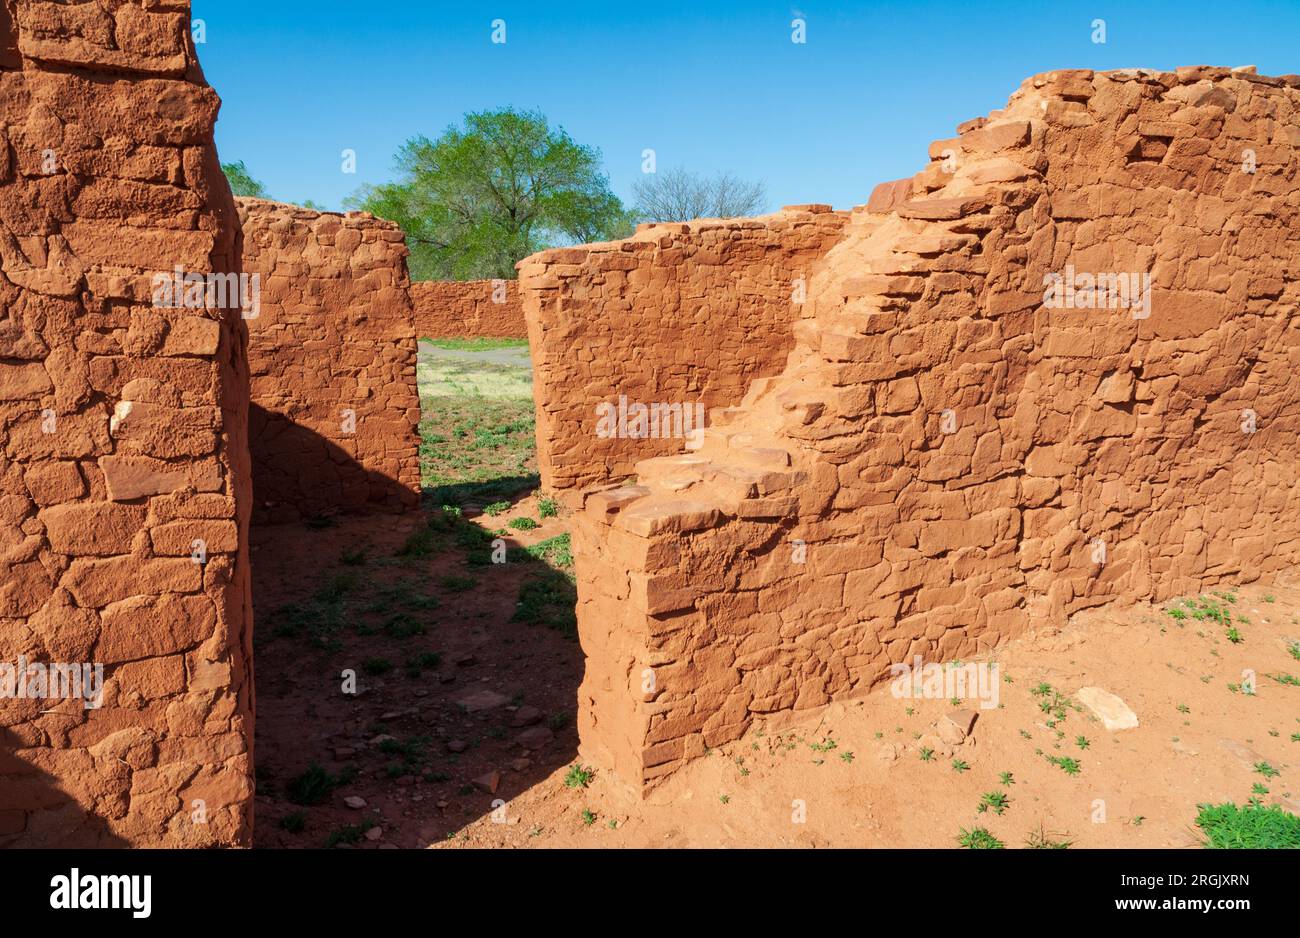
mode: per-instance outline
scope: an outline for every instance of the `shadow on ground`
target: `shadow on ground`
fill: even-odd
[[[557,518],[544,518],[528,531],[491,530],[441,507],[400,516],[362,516],[253,528],[252,541],[257,680],[257,788],[255,840],[258,847],[423,846],[446,838],[571,763],[576,756],[576,692],[582,676],[582,656],[576,640],[573,581],[544,558],[567,560],[567,539]],[[501,482],[518,491],[522,479]],[[478,498],[482,485],[466,486]]]

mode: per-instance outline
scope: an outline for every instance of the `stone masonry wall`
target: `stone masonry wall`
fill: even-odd
[[[420,489],[418,450],[419,399],[416,384],[416,347],[403,235],[398,227],[365,213],[329,214],[259,199],[237,199],[244,235],[244,268],[260,277],[260,310],[248,323],[252,405],[250,423],[255,521],[282,522],[343,511],[408,509],[418,504]]]
[[[236,212],[212,142],[219,98],[204,82],[190,40],[188,3],[106,1],[53,3],[9,0],[0,5],[0,847],[249,845],[251,830],[252,760],[251,618],[246,537],[249,501],[246,431],[248,379],[239,309],[207,302],[207,273],[240,271]],[[194,303],[158,292],[177,267],[202,281]],[[42,677],[51,664],[74,665],[90,682],[50,687]],[[94,667],[103,666],[102,697],[93,705]]]
[[[1244,70],[1200,67],[1166,71],[1061,71],[1028,79],[1003,110],[960,126],[958,138],[935,143],[927,170],[878,189],[814,276],[786,370],[752,382],[741,406],[718,414],[700,450],[638,462],[638,484],[588,493],[575,530],[580,635],[587,661],[579,702],[583,757],[644,789],[709,747],[740,737],[756,716],[811,708],[864,691],[914,655],[935,662],[978,656],[1032,626],[1059,626],[1078,611],[1110,602],[1159,601],[1224,583],[1255,582],[1300,561],[1300,382],[1300,75],[1269,79]],[[645,364],[676,365],[712,346],[683,342]],[[598,348],[591,353],[621,367],[624,356]],[[1089,283],[1109,288],[1101,303]]]
[[[421,338],[472,338],[477,337],[524,338],[527,332],[517,280],[481,280],[477,281],[419,281],[411,283],[410,292],[414,311],[416,335]]]
[[[641,226],[633,237],[620,241],[546,251],[525,259],[518,265],[534,371],[539,469],[545,491],[572,489],[629,476],[637,459],[680,451],[682,440],[668,435],[685,426],[682,418],[645,423],[651,437],[631,438],[639,429],[635,406],[712,407],[738,403],[752,379],[779,373],[793,345],[792,330],[812,268],[841,237],[849,217],[823,206],[791,206],[766,217]],[[625,412],[621,429],[601,424],[601,406]]]

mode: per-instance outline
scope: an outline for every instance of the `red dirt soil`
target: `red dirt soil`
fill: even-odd
[[[350,517],[318,531],[300,524],[254,527],[252,536],[258,633],[256,846],[319,847],[331,832],[346,826],[381,827],[383,836],[360,845],[415,847],[438,841],[490,809],[493,798],[512,799],[576,758],[577,736],[573,720],[582,661],[577,643],[551,628],[511,621],[522,582],[548,568],[543,564],[514,562],[468,566],[456,546],[397,565],[390,560],[425,517],[423,513],[400,517]],[[289,603],[302,603],[333,576],[352,573],[356,582],[348,593],[355,599],[338,634],[339,649],[316,648],[304,637],[276,637],[277,610]],[[438,599],[438,609],[407,611],[427,632],[401,639],[376,628],[373,634],[356,634],[357,621],[381,622],[401,606],[376,615],[357,612],[404,578]],[[354,766],[355,779],[334,789],[323,805],[303,807],[285,797],[291,782],[316,762],[334,777]],[[382,751],[384,735],[404,743],[415,737],[428,737],[422,765],[391,778],[386,767],[402,761],[401,755]],[[554,517],[532,531],[514,532],[506,539],[510,546],[526,546],[563,532]],[[402,666],[412,655],[438,651],[442,661],[414,679]],[[483,525],[495,530],[519,515],[539,516],[531,497]],[[499,695],[494,706],[466,713],[457,702],[486,691]],[[280,827],[281,818],[304,810],[307,826],[297,834]],[[502,776],[495,794],[474,787],[474,780],[496,770]],[[390,660],[395,667],[383,675],[368,675],[363,663],[376,657]],[[460,592],[440,584],[440,577],[476,578],[477,585]],[[355,669],[359,693],[343,695],[341,671]],[[366,564],[348,567],[339,558],[364,547]],[[363,797],[365,808],[348,808],[344,797]]]
[[[359,604],[384,585],[414,574],[441,600],[439,608],[420,614],[428,634],[403,639],[341,631],[342,650],[323,653],[299,638],[259,638],[256,841],[259,846],[316,847],[345,825],[372,831],[357,847],[649,847],[790,846],[955,847],[960,829],[982,827],[1013,848],[1038,831],[1077,847],[1193,847],[1199,842],[1194,824],[1198,802],[1247,801],[1257,781],[1269,790],[1260,800],[1300,812],[1300,689],[1267,676],[1300,673],[1287,642],[1300,638],[1300,588],[1251,585],[1238,590],[1230,607],[1244,641],[1234,645],[1215,621],[1175,620],[1159,606],[1108,609],[1078,616],[1064,630],[1039,630],[998,650],[1001,707],[981,710],[968,739],[951,748],[933,738],[935,722],[955,708],[948,700],[895,698],[884,684],[862,698],[765,724],[687,767],[641,800],[596,765],[589,787],[566,787],[565,778],[579,757],[571,718],[541,749],[525,749],[518,736],[574,713],[583,664],[579,646],[552,629],[511,621],[520,584],[541,565],[517,563],[469,568],[454,547],[402,567],[383,565],[424,518],[357,518],[320,531],[294,525],[253,530],[258,631],[275,627],[273,610],[311,594],[331,572],[357,570]],[[1085,708],[1070,708],[1054,728],[1033,690],[1043,681],[1071,700],[1080,686],[1098,686],[1118,695],[1139,715],[1138,728],[1110,732]],[[286,785],[314,761],[336,776],[351,764],[359,773],[315,807],[301,808],[285,798]],[[382,752],[375,725],[400,741],[427,735],[427,764],[394,779],[385,768],[400,757]],[[441,665],[412,680],[400,666],[411,652],[440,650]],[[509,699],[479,712],[465,713],[456,702],[485,689]],[[531,544],[563,531],[561,519],[544,519],[541,528],[511,536],[510,544]],[[477,520],[494,529],[518,515],[538,516],[533,497],[501,516]],[[458,594],[438,587],[440,576],[478,575],[476,587]],[[977,809],[984,792],[1003,792],[1010,800],[1002,815]],[[370,657],[389,657],[398,667],[379,678],[366,675],[361,663]],[[366,544],[367,566],[330,568],[343,553]],[[361,692],[353,699],[340,693],[340,670],[355,667]],[[297,811],[306,812],[306,829],[290,834],[278,822]],[[1256,673],[1255,695],[1233,691],[1246,668]],[[1081,770],[1070,776],[1046,757],[1073,757]],[[1255,769],[1262,761],[1281,773],[1270,779]],[[501,773],[496,793],[485,789],[492,771]],[[348,808],[348,797],[364,798],[365,808]],[[920,759],[922,746],[937,749],[930,761]],[[467,744],[463,753],[449,752],[453,740]]]

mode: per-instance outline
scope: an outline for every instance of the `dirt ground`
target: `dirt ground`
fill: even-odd
[[[495,518],[479,517],[502,536],[506,563],[491,563],[495,537],[465,539],[465,530],[479,528],[465,518],[423,540],[424,517],[338,519],[321,528],[297,524],[255,528],[251,538],[257,618],[256,843],[260,846],[323,846],[332,840],[379,846],[422,846],[445,837],[478,816],[495,797],[511,798],[572,760],[577,740],[573,724],[582,659],[570,625],[573,598],[562,575],[542,560],[522,556],[522,550],[561,533],[554,517],[525,532],[506,527],[514,517],[539,515],[535,496]],[[529,583],[542,586],[544,602],[520,607]],[[348,669],[355,673],[355,693],[344,693]],[[364,808],[347,807],[348,797],[365,799]]]
[[[835,704],[788,727],[760,727],[672,777],[641,802],[599,772],[586,790],[567,789],[561,770],[510,803],[508,824],[479,818],[454,841],[464,846],[809,847],[955,847],[961,830],[982,827],[1012,848],[1033,838],[1080,847],[1191,847],[1201,842],[1193,823],[1199,802],[1245,802],[1252,796],[1300,813],[1300,686],[1275,680],[1300,672],[1287,643],[1299,636],[1300,590],[1249,587],[1236,592],[1234,610],[1249,619],[1240,644],[1229,643],[1216,625],[1187,619],[1181,627],[1161,609],[1141,608],[1103,612],[1056,633],[1031,636],[1007,646],[998,657],[1004,680],[1000,707],[980,711],[971,736],[951,753],[922,761],[920,750],[935,721],[954,706],[946,700],[897,700],[885,684],[858,701]],[[1043,681],[1067,696],[1082,686],[1100,686],[1120,696],[1139,716],[1138,728],[1109,732],[1087,711],[1066,706],[1063,721],[1039,709],[1048,695],[1034,692]],[[984,792],[1005,795],[1002,813],[978,809]],[[1074,758],[1079,767],[1073,775],[1047,760],[1050,756]],[[1240,690],[1246,668],[1256,672],[1254,695]]]
[[[884,683],[858,699],[764,724],[679,771],[642,799],[598,767],[580,764],[574,720],[583,660],[575,629],[570,556],[564,517],[537,496],[531,413],[531,377],[524,362],[423,344],[420,371],[425,509],[409,516],[327,519],[253,529],[257,718],[255,843],[267,847],[696,847],[733,846],[957,847],[963,834],[1011,846],[1190,847],[1201,842],[1195,821],[1200,803],[1275,804],[1300,812],[1300,576],[1149,607],[1091,611],[1060,631],[1031,634],[997,651],[997,706],[947,699],[900,699]],[[1139,726],[1110,732],[1075,696],[1083,686],[1116,693],[1137,715]],[[974,709],[977,715],[967,738],[937,732],[947,716]]]
[[[333,841],[360,847],[704,847],[727,846],[956,847],[961,831],[982,828],[1011,848],[1031,840],[1082,847],[1191,847],[1200,842],[1194,824],[1198,804],[1256,799],[1300,812],[1300,686],[1290,642],[1300,638],[1300,588],[1251,586],[1205,597],[1230,613],[1241,642],[1231,642],[1221,621],[1168,615],[1178,604],[1092,612],[1059,632],[1030,635],[999,650],[999,706],[979,710],[969,737],[954,747],[934,738],[936,722],[960,702],[895,698],[889,685],[796,719],[766,723],[677,773],[642,800],[596,766],[587,786],[565,786],[578,754],[573,719],[582,666],[580,647],[562,629],[513,620],[521,585],[547,567],[536,562],[470,566],[455,546],[412,560],[349,567],[335,559],[364,545],[369,557],[391,558],[421,523],[412,516],[395,521],[345,520],[323,530],[284,525],[255,531],[256,605],[260,611],[298,602],[341,573],[361,571],[351,612],[406,578],[426,584],[439,605],[413,613],[427,630],[413,637],[343,628],[338,649],[319,649],[299,636],[268,637],[258,648],[257,841],[261,846],[323,846]],[[1139,717],[1137,728],[1109,731],[1073,696],[1084,685],[1116,693]],[[335,783],[315,806],[293,802],[294,784],[316,762]],[[513,517],[538,515],[535,495],[495,518],[467,511],[464,517],[501,530]],[[534,530],[511,532],[510,544],[533,545],[562,531],[563,519],[547,518]],[[409,677],[401,664],[420,651],[440,651],[440,663]],[[342,668],[356,668],[361,692],[353,697],[340,692]],[[386,658],[396,667],[383,675],[366,674],[363,661]],[[304,815],[302,830],[286,830],[285,817]],[[275,620],[259,615],[259,629],[275,629]]]

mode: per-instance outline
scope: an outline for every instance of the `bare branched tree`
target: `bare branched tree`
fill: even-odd
[[[681,168],[674,168],[647,175],[633,183],[637,214],[645,221],[685,221],[696,218],[728,218],[760,214],[765,207],[766,193],[764,183],[747,181],[725,172],[709,177]]]

